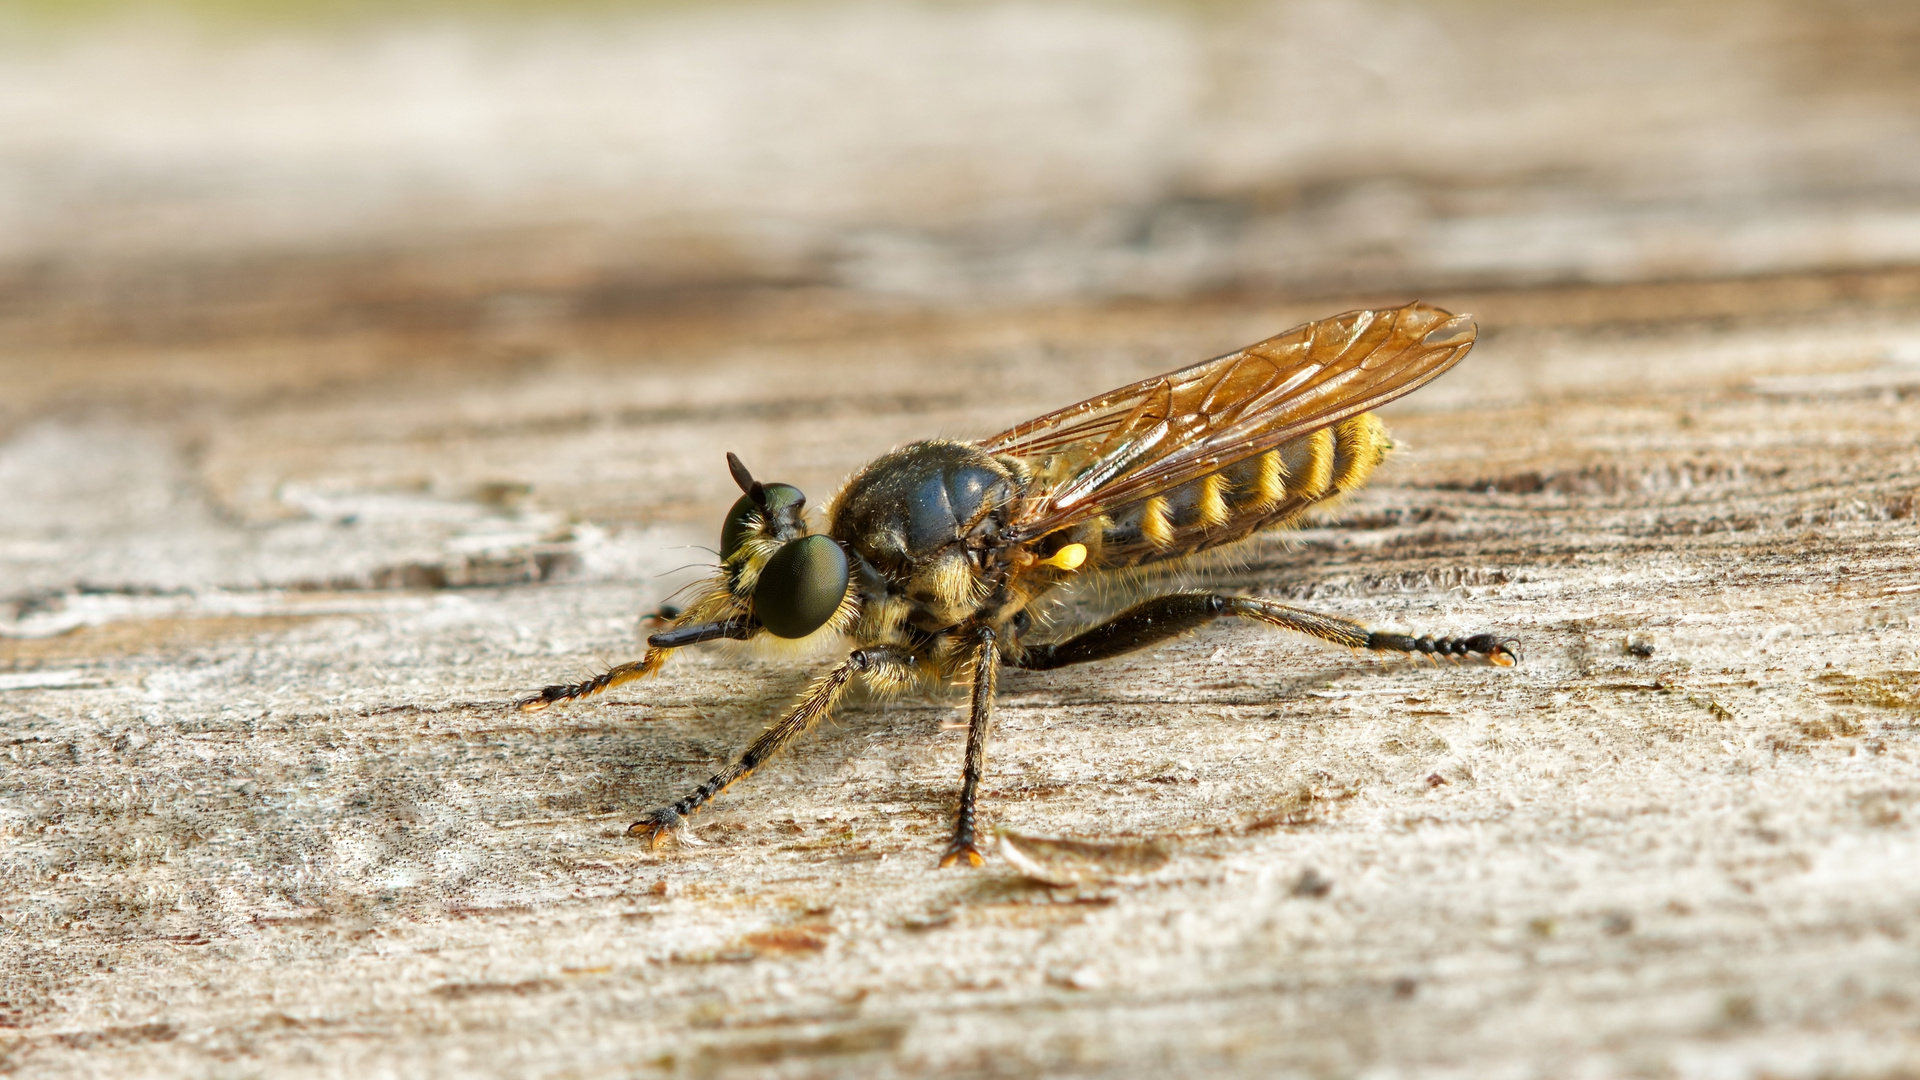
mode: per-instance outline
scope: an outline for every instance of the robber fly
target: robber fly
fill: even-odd
[[[519,703],[533,711],[656,674],[674,650],[713,640],[798,639],[829,633],[850,640],[853,649],[733,762],[679,801],[651,812],[628,831],[653,843],[682,832],[686,818],[821,721],[856,680],[883,692],[934,679],[971,682],[971,717],[957,814],[941,866],[980,864],[974,807],[985,764],[997,672],[1003,665],[1037,671],[1102,660],[1163,641],[1221,617],[1242,617],[1356,648],[1514,663],[1518,643],[1488,634],[1433,638],[1370,631],[1358,623],[1257,597],[1186,591],[1157,596],[1062,641],[1028,641],[1034,602],[1065,583],[1091,575],[1171,562],[1298,522],[1311,508],[1363,486],[1392,446],[1383,426],[1368,410],[1405,395],[1446,371],[1469,351],[1477,331],[1471,319],[1418,303],[1395,309],[1355,311],[1299,327],[1240,351],[1108,392],[975,443],[940,439],[910,443],[871,462],[852,477],[827,507],[825,532],[811,532],[803,493],[791,485],[756,481],[737,457],[727,455],[732,477],[743,492],[723,522],[718,570],[649,642],[644,656],[581,683],[550,686]]]

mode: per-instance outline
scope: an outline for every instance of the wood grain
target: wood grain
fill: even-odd
[[[1029,835],[1157,847],[1165,865],[1070,888],[1034,885],[997,858],[973,873],[934,868],[960,776],[962,691],[862,701],[702,815],[699,847],[653,853],[622,835],[637,813],[684,792],[759,731],[828,658],[699,648],[656,682],[541,715],[510,711],[516,693],[636,655],[639,619],[690,577],[732,496],[722,452],[815,495],[896,442],[929,434],[980,435],[1097,391],[1374,298],[1097,305],[956,314],[890,312],[821,295],[740,301],[722,317],[564,319],[503,346],[483,333],[363,327],[287,340],[200,340],[187,366],[164,348],[12,355],[21,377],[1,452],[9,607],[0,654],[0,1067],[19,1075],[1171,1075],[1907,1075],[1920,1066],[1911,1015],[1920,978],[1920,576],[1920,312],[1909,272],[1426,296],[1479,317],[1483,341],[1463,365],[1386,413],[1402,449],[1340,520],[1245,549],[1205,578],[1394,628],[1514,634],[1527,646],[1518,668],[1429,667],[1364,659],[1248,626],[1215,626],[1162,649],[1081,670],[1006,674],[982,805],[987,821]],[[1085,595],[1063,620],[1118,602]]]

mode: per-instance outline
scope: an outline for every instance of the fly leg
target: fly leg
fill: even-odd
[[[1177,593],[1149,599],[1063,642],[1028,646],[1005,659],[1008,665],[1035,670],[1046,670],[1113,657],[1177,636],[1216,618],[1234,616],[1249,618],[1349,647],[1440,656],[1482,655],[1497,666],[1511,666],[1518,655],[1518,642],[1486,633],[1463,638],[1439,638],[1372,632],[1356,622],[1285,605],[1262,597],[1239,597],[1205,593]]]
[[[1199,593],[1180,593],[1160,596],[1143,602],[1063,642],[1029,645],[1008,654],[1006,664],[1032,670],[1046,670],[1110,658],[1183,634],[1230,612],[1224,605],[1229,598]]]
[[[975,653],[972,685],[970,718],[962,787],[953,836],[938,865],[944,868],[964,863],[973,867],[982,866],[983,859],[975,844],[975,808],[979,784],[984,772],[991,725],[991,713],[1000,658],[996,637],[990,629],[981,628],[978,633],[978,645]]]
[[[648,640],[649,647],[641,660],[618,665],[593,678],[576,683],[551,685],[516,702],[520,711],[540,711],[553,704],[564,703],[603,692],[613,687],[656,675],[673,649],[719,639],[746,639],[757,629],[750,620],[737,617],[729,620],[676,627],[651,635]]]
[[[810,730],[833,709],[856,674],[882,689],[901,686],[912,680],[916,670],[910,653],[897,647],[883,646],[856,650],[840,664],[814,682],[791,709],[749,745],[741,756],[679,801],[650,812],[628,829],[629,836],[645,837],[654,848],[670,833],[679,835],[685,819],[736,782],[749,775],[794,740]]]
[[[1485,633],[1461,638],[1422,636],[1374,632],[1352,621],[1282,604],[1263,597],[1218,597],[1229,605],[1231,613],[1354,648],[1423,654],[1430,657],[1480,655],[1497,666],[1513,666],[1519,655],[1519,641]]]
[[[614,687],[656,675],[663,666],[671,650],[664,648],[649,648],[641,660],[620,664],[592,678],[577,683],[550,685],[535,693],[521,699],[516,703],[521,711],[540,711],[553,704],[568,702],[603,692]]]

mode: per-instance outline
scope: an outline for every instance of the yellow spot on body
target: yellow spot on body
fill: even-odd
[[[1258,472],[1255,478],[1254,500],[1250,508],[1255,512],[1263,514],[1272,511],[1286,494],[1286,471],[1278,450],[1271,450],[1258,458]]]
[[[1356,490],[1366,483],[1385,455],[1392,443],[1384,427],[1370,412],[1346,419],[1336,426],[1333,433],[1337,444],[1338,474],[1332,478],[1332,487],[1344,492]]]
[[[1298,494],[1311,498],[1318,498],[1327,494],[1332,485],[1333,477],[1335,443],[1332,431],[1321,429],[1300,440],[1307,457],[1298,488]]]
[[[1221,474],[1215,473],[1201,478],[1197,509],[1203,528],[1213,528],[1224,524],[1229,518],[1230,511],[1225,498],[1226,480]]]
[[[1167,503],[1164,498],[1155,496],[1146,500],[1142,506],[1140,524],[1141,533],[1154,547],[1165,548],[1172,546],[1174,538],[1173,530],[1170,522]]]
[[[1039,565],[1048,566],[1071,572],[1077,569],[1086,562],[1087,550],[1084,544],[1074,543],[1063,547],[1048,559],[1041,561]]]

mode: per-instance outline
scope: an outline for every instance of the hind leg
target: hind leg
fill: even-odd
[[[1481,655],[1498,666],[1512,666],[1519,654],[1518,641],[1483,633],[1463,638],[1416,636],[1370,631],[1357,622],[1286,605],[1263,597],[1238,597],[1207,593],[1176,593],[1149,599],[1063,642],[1028,646],[1007,656],[1007,665],[1034,670],[1046,670],[1114,657],[1182,634],[1217,618],[1234,616],[1248,618],[1353,648],[1437,656]]]

